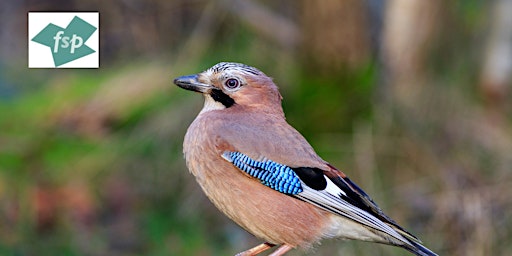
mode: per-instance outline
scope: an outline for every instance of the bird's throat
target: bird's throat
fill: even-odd
[[[208,94],[204,94],[205,96],[205,100],[203,108],[200,113],[203,113],[208,112],[214,110],[221,110],[226,108],[226,106],[220,102],[215,100]]]

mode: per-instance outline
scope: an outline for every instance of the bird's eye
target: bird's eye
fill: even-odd
[[[240,85],[240,81],[234,78],[229,78],[231,79],[227,79],[224,84],[225,84],[226,88],[231,89],[235,89],[239,87]]]

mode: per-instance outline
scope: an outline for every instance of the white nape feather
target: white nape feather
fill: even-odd
[[[327,181],[327,185],[324,191],[328,192],[328,193],[338,197],[341,195],[347,196],[347,194],[332,182],[328,177],[324,175],[325,180]]]
[[[214,110],[221,110],[227,108],[220,102],[216,101],[208,94],[204,94],[205,98],[204,106],[203,107],[199,114]]]

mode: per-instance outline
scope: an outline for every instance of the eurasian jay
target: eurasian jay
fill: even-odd
[[[266,242],[237,255],[256,255],[276,245],[281,245],[270,255],[282,255],[295,247],[308,248],[325,238],[339,238],[360,240],[399,246],[417,255],[437,255],[419,243],[419,239],[402,228],[382,211],[365,192],[343,173],[318,156],[303,136],[286,122],[281,103],[282,97],[273,81],[258,69],[239,63],[222,62],[198,74],[179,77],[174,80],[175,84],[184,89],[202,93],[205,99],[204,106],[187,131],[183,145],[187,166],[214,205],[240,226]]]

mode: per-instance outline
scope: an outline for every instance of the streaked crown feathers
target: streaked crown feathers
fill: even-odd
[[[250,74],[253,75],[264,75],[264,73],[259,70],[255,68],[241,63],[227,62],[221,62],[217,64],[206,70],[205,73],[220,73],[226,71],[237,71]]]

